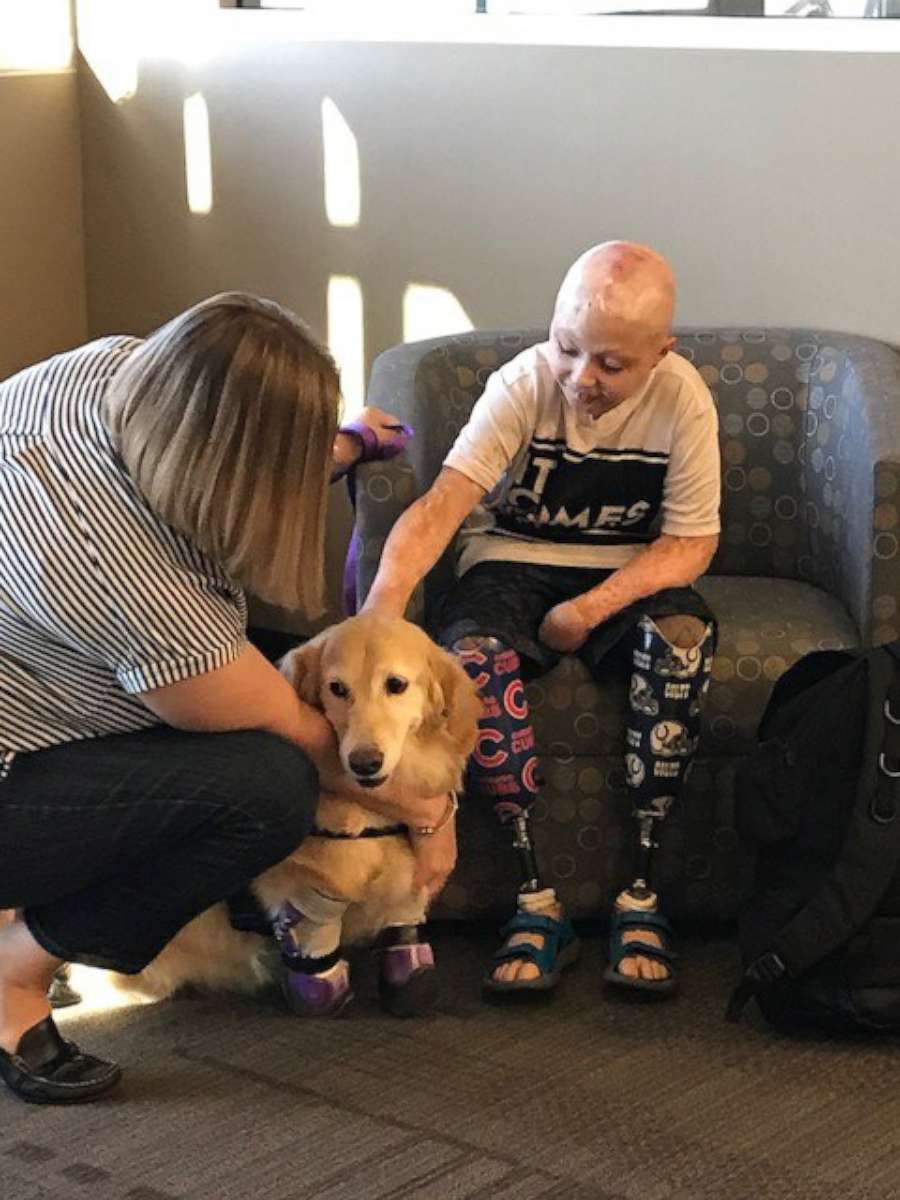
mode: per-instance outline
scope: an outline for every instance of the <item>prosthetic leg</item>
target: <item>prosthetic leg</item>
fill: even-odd
[[[701,701],[709,686],[714,638],[713,625],[705,625],[696,644],[684,646],[674,644],[653,618],[644,615],[638,623],[632,654],[632,671],[629,694],[630,714],[626,735],[625,776],[633,798],[633,812],[639,829],[636,874],[630,886],[619,896],[612,924],[608,980],[644,990],[666,992],[674,989],[671,967],[673,956],[666,944],[672,933],[667,921],[657,911],[657,896],[651,885],[653,851],[657,848],[656,829],[675,801],[689,772],[699,738]],[[660,978],[647,979],[620,972],[622,959],[638,955],[663,964],[668,973],[660,972]],[[655,933],[662,946],[639,939],[640,933]],[[659,618],[670,633],[672,618]],[[626,931],[638,936],[623,940]],[[695,629],[701,623],[692,617],[691,623]]]
[[[521,664],[517,652],[493,637],[473,636],[458,640],[451,648],[479,689],[485,706],[475,749],[470,760],[469,779],[471,790],[491,799],[500,822],[512,831],[512,845],[518,857],[522,881],[518,894],[517,913],[501,932],[507,940],[495,956],[494,969],[507,962],[524,962],[535,967],[506,980],[490,974],[484,978],[484,989],[491,992],[547,990],[557,985],[562,968],[578,959],[579,945],[569,922],[563,916],[554,889],[543,885],[529,827],[529,808],[540,788],[539,762],[521,675]]]

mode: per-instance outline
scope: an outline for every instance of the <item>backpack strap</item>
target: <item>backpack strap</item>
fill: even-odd
[[[779,931],[770,950],[749,965],[728,1006],[727,1019],[736,1021],[750,997],[760,988],[768,987],[787,977],[796,979],[848,940],[876,909],[900,863],[900,642],[867,652],[868,707],[858,789],[840,852],[817,894]]]

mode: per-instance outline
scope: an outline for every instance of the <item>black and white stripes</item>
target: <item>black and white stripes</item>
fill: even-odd
[[[141,342],[127,337],[106,338],[23,371],[0,385],[0,764],[11,755],[76,739],[135,730],[158,722],[135,695],[224,665],[238,655],[245,638],[246,606],[242,591],[186,538],[174,531],[148,508],[117,455],[102,419],[102,402],[109,380]]]

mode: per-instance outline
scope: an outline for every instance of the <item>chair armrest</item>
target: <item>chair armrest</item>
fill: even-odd
[[[385,542],[393,526],[405,510],[419,496],[414,471],[405,454],[387,462],[373,462],[357,468],[356,528],[359,540],[356,581],[357,610],[362,606],[375,579]],[[421,585],[414,592],[407,614],[409,620],[422,623],[424,615],[424,601]]]
[[[863,645],[877,644],[900,637],[900,379],[900,355],[887,345],[867,339],[834,335],[821,348],[811,366],[801,454],[802,519],[806,528],[808,558],[799,562],[803,575],[841,599],[857,624]]]

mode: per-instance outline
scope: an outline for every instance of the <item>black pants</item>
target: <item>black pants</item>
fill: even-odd
[[[300,844],[312,826],[319,783],[314,766],[298,747],[274,735],[258,732],[203,734],[158,727],[145,731],[86,740],[17,756],[0,786],[0,908],[23,908],[26,924],[43,949],[66,960],[133,973],[145,967],[184,924],[214,903],[243,888],[263,870],[283,859]]]
[[[444,597],[429,622],[430,632],[440,644],[449,647],[464,636],[493,636],[518,652],[526,681],[546,673],[557,664],[561,655],[540,642],[537,631],[546,614],[557,604],[574,599],[610,577],[612,570],[552,566],[488,560],[471,568]],[[702,597],[691,587],[667,588],[636,601],[593,630],[577,654],[596,678],[608,656],[619,658],[630,667],[630,651],[626,637],[644,614],[654,618],[688,614],[716,627],[716,619]]]

